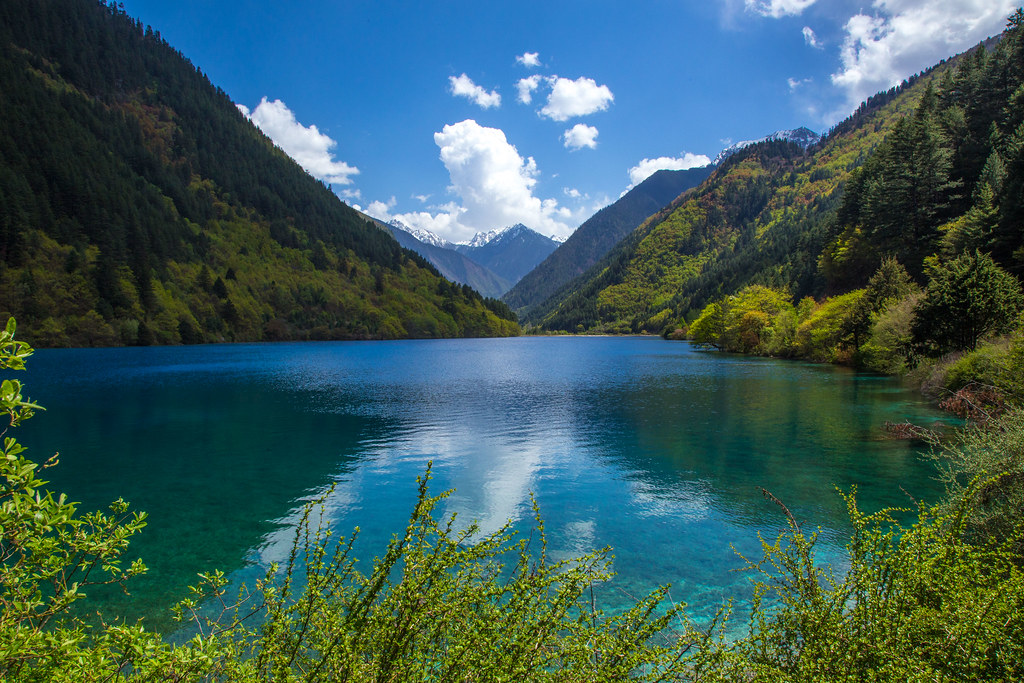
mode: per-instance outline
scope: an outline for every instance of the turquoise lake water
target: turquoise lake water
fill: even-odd
[[[403,530],[415,499],[416,479],[433,460],[433,491],[456,490],[440,508],[492,531],[510,518],[525,531],[532,523],[530,493],[538,500],[555,557],[567,557],[608,545],[614,549],[616,578],[601,590],[602,606],[613,610],[667,582],[674,600],[687,602],[697,619],[707,618],[727,598],[750,596],[750,578],[736,552],[759,556],[758,532],[772,540],[786,523],[779,509],[763,498],[762,486],[786,503],[805,526],[821,527],[821,557],[841,564],[846,505],[835,491],[856,484],[863,509],[912,504],[907,494],[930,501],[942,493],[917,444],[887,439],[880,425],[887,420],[929,424],[942,417],[893,380],[828,366],[726,355],[656,338],[555,337],[479,340],[312,343],[38,351],[22,375],[27,395],[47,407],[17,432],[37,461],[59,450],[62,462],[47,473],[53,489],[65,491],[85,509],[98,509],[120,496],[149,513],[149,524],[132,548],[151,568],[126,597],[113,593],[95,595],[105,614],[145,618],[155,628],[170,629],[167,608],[201,572],[220,567],[238,581],[260,577],[268,563],[286,558],[293,524],[304,502],[337,484],[328,504],[333,525],[342,533],[361,527],[359,546],[367,558],[380,553],[390,536]]]

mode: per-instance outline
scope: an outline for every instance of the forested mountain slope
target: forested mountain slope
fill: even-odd
[[[707,303],[735,293],[750,285],[763,285],[788,293],[793,301],[808,295],[818,297],[863,287],[885,257],[895,258],[922,284],[929,264],[975,249],[991,254],[998,264],[1019,276],[1024,259],[1022,220],[1024,212],[1024,42],[1019,11],[1002,39],[944,63],[886,93],[875,96],[808,152],[784,141],[757,144],[729,158],[697,192],[685,195],[642,225],[590,271],[542,319],[543,328],[568,331],[661,332],[693,319]]]
[[[323,338],[373,338],[510,334],[519,330],[504,305],[440,278],[435,269],[340,201],[326,186],[309,176],[242,116],[228,97],[154,31],[125,15],[123,10],[90,0],[5,0],[0,9],[0,313],[16,315],[22,334],[38,345],[94,345]]]
[[[536,317],[532,309],[545,302],[568,283],[588,269],[649,216],[659,210],[686,190],[698,185],[712,172],[710,166],[677,171],[661,170],[646,179],[615,202],[599,211],[586,221],[560,246],[535,268],[521,279],[502,299],[523,316]]]

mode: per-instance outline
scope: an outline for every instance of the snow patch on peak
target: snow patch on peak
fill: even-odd
[[[527,233],[540,235],[522,223],[518,223],[511,226],[500,228],[485,232],[476,233],[470,241],[456,243],[459,246],[474,247],[482,247],[494,243],[498,243],[504,240],[514,238],[522,234]]]
[[[722,150],[714,160],[711,165],[718,166],[726,159],[742,149],[751,145],[763,142],[778,140],[793,142],[806,149],[820,141],[821,136],[805,127],[795,129],[778,131],[759,139],[738,142]]]
[[[396,219],[387,222],[389,226],[402,230],[410,234],[421,242],[443,248],[450,248],[451,243],[439,236],[427,230],[413,228]]]
[[[478,232],[468,241],[456,243],[461,246],[477,247],[481,247],[486,245],[494,240],[510,229],[507,227],[505,228],[500,228],[485,232]]]

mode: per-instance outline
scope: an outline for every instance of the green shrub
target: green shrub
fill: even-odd
[[[803,357],[815,360],[833,362],[842,361],[848,358],[855,349],[857,342],[852,331],[854,322],[865,294],[865,290],[856,290],[850,293],[828,299],[800,324],[797,330],[795,343],[798,353]]]
[[[1007,360],[1009,349],[1009,344],[1005,342],[1000,344],[995,343],[984,345],[975,350],[961,355],[948,366],[945,371],[945,389],[950,392],[955,392],[972,383],[980,383],[995,386],[1000,384]]]
[[[857,355],[857,363],[866,369],[887,374],[903,374],[916,363],[913,344],[912,329],[914,310],[923,293],[916,292],[885,307],[881,312],[874,316],[867,339],[861,346]]]
[[[944,443],[933,455],[939,466],[941,477],[946,485],[949,500],[957,501],[967,496],[973,504],[965,512],[965,529],[968,537],[983,543],[997,543],[1004,540],[1016,540],[1015,548],[1019,561],[1024,562],[1024,546],[1021,542],[1022,512],[1024,508],[1024,408],[1014,407],[992,420],[972,425],[958,432],[954,438]],[[951,503],[944,503],[946,514],[954,513]]]
[[[763,543],[763,558],[750,564],[762,577],[757,587],[749,636],[736,643],[727,680],[842,681],[969,681],[1019,680],[1024,671],[1024,577],[1015,551],[1021,537],[1019,525],[1005,537],[974,544],[965,541],[966,521],[983,484],[973,484],[945,508],[921,506],[918,521],[907,529],[897,524],[890,509],[867,515],[857,508],[854,492],[846,496],[853,532],[847,547],[851,565],[843,571],[820,567],[813,559],[817,534],[805,534],[790,514],[790,529],[773,544]]]
[[[146,569],[140,562],[122,567],[123,550],[146,521],[118,500],[107,514],[81,514],[63,497],[44,492],[40,466],[24,458],[24,448],[5,434],[0,511],[0,679],[7,681],[416,681],[619,681],[881,680],[942,681],[1018,680],[1024,673],[1024,583],[1020,511],[1024,505],[1024,417],[1018,409],[983,429],[966,430],[943,454],[951,501],[937,507],[920,506],[918,521],[908,529],[897,524],[890,509],[867,515],[858,509],[853,491],[846,498],[853,531],[848,545],[849,567],[821,567],[814,559],[815,534],[806,534],[785,507],[790,526],[749,567],[759,573],[748,636],[733,641],[724,637],[727,605],[708,629],[697,630],[661,588],[615,617],[603,614],[594,603],[593,586],[611,575],[608,549],[558,563],[548,560],[544,526],[535,508],[536,526],[529,538],[517,537],[509,526],[482,537],[474,524],[460,530],[453,517],[442,523],[434,516],[441,497],[428,495],[429,472],[420,479],[419,496],[407,527],[363,573],[353,556],[355,537],[337,539],[323,522],[324,508],[310,503],[296,529],[289,561],[229,600],[223,573],[210,572],[173,611],[194,635],[176,646],[138,625],[107,621],[91,627],[68,612],[92,583],[123,583]],[[23,396],[20,381],[3,379],[0,406],[13,428],[40,408]],[[21,370],[32,348],[15,340],[12,320],[0,334],[0,371]]]
[[[724,327],[725,314],[721,303],[713,302],[705,307],[699,316],[689,327],[689,337],[698,344],[720,348],[721,338]]]

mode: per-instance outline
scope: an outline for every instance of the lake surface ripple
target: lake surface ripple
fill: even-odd
[[[602,590],[603,605],[611,611],[665,583],[672,583],[672,599],[687,602],[693,615],[706,619],[725,599],[750,595],[749,577],[737,552],[759,557],[758,531],[770,540],[786,525],[779,509],[762,498],[759,486],[773,492],[805,523],[822,529],[821,557],[841,563],[846,507],[835,490],[857,485],[863,509],[912,504],[906,493],[931,501],[942,492],[915,444],[885,439],[883,421],[929,423],[942,418],[921,399],[892,380],[835,367],[725,355],[655,338],[556,338],[271,344],[38,351],[23,377],[30,396],[46,407],[18,435],[36,461],[60,450],[61,462],[46,478],[90,511],[121,496],[149,514],[149,524],[132,548],[152,570],[134,584],[132,595],[98,594],[105,613],[147,617],[149,624],[168,629],[167,608],[201,572],[219,568],[249,582],[286,555],[301,504],[337,484],[329,502],[332,523],[341,534],[361,527],[360,547],[368,558],[380,553],[390,536],[403,530],[415,499],[416,479],[433,460],[433,492],[454,489],[441,510],[492,531],[509,519],[525,531],[532,523],[530,493],[540,505],[556,558],[611,545],[617,577]]]

